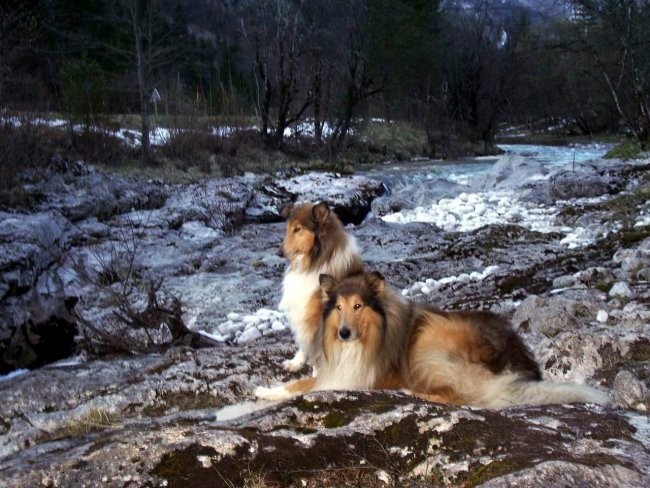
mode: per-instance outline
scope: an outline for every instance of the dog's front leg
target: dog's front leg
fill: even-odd
[[[297,380],[274,387],[257,387],[254,393],[256,397],[263,399],[271,400],[275,401],[288,399],[298,395],[306,393],[313,390],[315,385],[316,379],[314,377]]]
[[[299,349],[296,353],[293,359],[289,360],[285,360],[282,365],[284,369],[290,372],[296,372],[300,370],[304,365],[306,361],[306,356],[302,349]]]

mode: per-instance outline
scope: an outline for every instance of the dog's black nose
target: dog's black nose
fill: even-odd
[[[351,338],[351,333],[350,329],[345,326],[344,326],[340,328],[338,333],[341,340],[346,341]]]
[[[283,246],[280,246],[276,254],[277,256],[281,257],[285,257],[284,254],[282,247]]]

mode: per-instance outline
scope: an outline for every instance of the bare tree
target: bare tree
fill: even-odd
[[[587,53],[593,61],[595,67],[601,74],[619,115],[627,128],[645,149],[650,138],[650,28],[650,0],[571,0],[570,5],[575,8],[573,20],[575,27],[574,31],[575,39],[572,48]]]
[[[32,6],[27,8],[15,6],[0,6],[0,102],[6,108],[9,104],[10,100],[4,97],[5,93],[4,86],[6,81],[12,80],[16,85],[24,84],[24,80],[14,79],[23,73],[16,68],[22,58],[30,52],[37,34],[37,22],[38,6]],[[16,98],[14,93],[12,97]]]
[[[314,103],[305,61],[306,48],[309,44],[309,30],[305,24],[302,12],[303,1],[273,0],[251,2],[245,11],[246,15],[241,22],[244,36],[253,52],[255,78],[256,82],[257,104],[261,119],[261,135],[276,147],[281,147],[286,128],[301,120],[307,110]],[[274,127],[271,127],[271,118],[273,109],[275,113]]]
[[[330,149],[334,155],[344,148],[352,126],[353,118],[357,116],[361,105],[363,101],[381,92],[388,72],[382,73],[379,82],[373,78],[369,68],[369,59],[372,47],[370,26],[367,3],[362,0],[350,2],[346,20],[340,41],[342,45],[342,52],[336,65],[339,69],[340,89],[344,94],[338,105],[330,139]]]
[[[166,3],[162,0],[103,0],[93,4],[89,11],[70,11],[71,7],[63,2],[54,9],[52,14],[67,18],[69,23],[73,22],[83,14],[88,26],[82,29],[71,29],[68,24],[52,22],[47,24],[47,28],[51,33],[77,49],[82,45],[95,59],[102,59],[105,65],[110,65],[114,80],[118,79],[116,73],[122,69],[132,74],[137,95],[141,122],[141,154],[143,162],[150,160],[150,99],[156,77],[163,69],[171,64],[179,56],[179,42],[174,37],[175,33],[172,27],[172,19],[165,10]]]

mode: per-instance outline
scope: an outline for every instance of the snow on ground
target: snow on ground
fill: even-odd
[[[200,333],[213,339],[222,342],[229,340],[233,340],[238,343],[244,343],[252,341],[269,334],[285,330],[289,327],[287,318],[285,314],[277,310],[262,308],[251,314],[243,314],[234,312],[227,314],[227,320],[216,326],[215,331],[211,333],[204,331],[200,331]]]
[[[457,276],[451,276],[442,278],[437,280],[429,278],[416,282],[408,288],[402,290],[401,294],[406,297],[411,297],[420,294],[428,295],[434,292],[439,288],[444,285],[452,283],[467,283],[473,281],[481,281],[495,272],[499,269],[499,266],[489,266],[482,271],[475,271],[468,273],[463,273]]]
[[[383,216],[382,219],[387,222],[403,224],[411,222],[424,222],[433,223],[447,231],[470,232],[486,225],[515,224],[531,230],[545,233],[558,232],[566,234],[561,243],[571,248],[584,246],[605,235],[611,230],[600,226],[590,228],[561,226],[556,224],[556,217],[565,205],[577,205],[603,202],[606,197],[573,200],[546,207],[519,200],[514,191],[495,191],[493,192],[462,193],[453,198],[443,198],[427,206],[420,206],[410,210],[404,210]]]
[[[5,375],[0,375],[0,382],[8,381],[14,378],[22,375],[30,371],[27,369],[17,369]]]
[[[650,226],[650,203],[646,203],[644,207],[640,210],[635,222],[634,227],[641,227]]]

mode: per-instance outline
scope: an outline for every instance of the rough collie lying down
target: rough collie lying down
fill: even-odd
[[[288,206],[283,209],[282,215],[286,220],[286,232],[280,251],[289,262],[284,276],[282,297],[279,308],[287,313],[292,331],[299,349],[294,358],[283,363],[283,367],[290,371],[297,371],[307,362],[314,365],[321,348],[312,349],[322,318],[322,302],[319,287],[319,276],[324,273],[340,279],[362,271],[362,262],[355,239],[347,233],[337,216],[331,211],[326,203],[321,202],[317,204],[307,203]]]
[[[604,404],[609,401],[604,393],[585,385],[554,383],[541,380],[540,370],[530,352],[505,319],[489,312],[443,312],[428,306],[405,301],[392,290],[378,272],[358,274],[340,281],[328,275],[320,276],[323,325],[315,339],[322,352],[318,359],[318,376],[294,381],[272,388],[258,387],[254,393],[259,397],[270,399],[283,399],[314,390],[385,389],[404,389],[419,397],[434,402],[490,408],[501,408],[520,404],[535,405],[554,403],[587,402]]]

